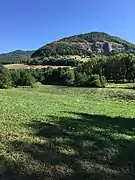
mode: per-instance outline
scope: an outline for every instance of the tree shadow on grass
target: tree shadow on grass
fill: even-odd
[[[8,161],[7,173],[7,177],[9,180],[13,179],[28,179],[32,180],[45,179],[49,180],[53,179],[62,180],[86,180],[90,179],[95,180],[102,180],[106,179],[108,180],[117,179],[115,180],[123,179],[121,180],[135,179],[135,142],[133,136],[135,136],[134,128],[135,128],[135,119],[116,117],[112,118],[112,117],[101,115],[94,115],[82,113],[70,112],[61,112],[68,114],[68,117],[63,117],[49,116],[50,120],[49,123],[42,119],[34,119],[26,126],[32,129],[34,133],[32,141],[9,141],[8,143],[9,149],[19,155],[21,161],[17,161],[10,163]]]

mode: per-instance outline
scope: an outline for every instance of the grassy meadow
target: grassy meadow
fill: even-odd
[[[41,86],[38,88],[20,88],[4,90],[0,90],[0,172],[3,167],[5,170],[4,178],[8,180],[91,180],[129,180],[135,179],[135,94],[135,90],[110,88],[110,87],[104,89],[75,88],[55,86]]]

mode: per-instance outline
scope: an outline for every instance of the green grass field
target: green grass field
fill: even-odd
[[[135,94],[135,90],[119,89],[110,88],[102,89],[72,88],[53,86],[42,86],[37,89],[23,88],[4,90],[0,90],[0,164],[1,168],[5,167],[5,179],[8,180],[92,180],[130,180],[135,179]]]

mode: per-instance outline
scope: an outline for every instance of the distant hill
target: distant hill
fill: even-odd
[[[126,53],[135,52],[135,44],[133,44],[129,42],[118,37],[112,36],[108,34],[101,32],[90,32],[92,33],[88,33],[72,36],[73,37],[64,38],[46,45],[37,50],[32,54],[31,58],[38,58],[40,59],[48,57],[53,57],[70,55],[89,56],[101,54],[108,55],[111,53],[113,54],[122,53]]]
[[[2,64],[7,63],[19,63],[23,61],[26,61],[30,58],[34,51],[27,51],[17,50],[12,52],[0,54],[0,63],[4,63]]]

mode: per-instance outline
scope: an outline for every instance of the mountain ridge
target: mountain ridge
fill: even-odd
[[[43,46],[34,52],[31,57],[34,58],[47,57],[51,56],[64,55],[85,55],[89,56],[92,54],[103,54],[107,55],[111,53],[109,52],[118,53],[122,52],[129,53],[135,51],[135,44],[132,43],[120,38],[116,36],[112,36],[106,33],[102,32],[92,32],[88,33],[85,33],[63,38],[59,40],[49,43]]]
[[[1,53],[0,56],[0,62],[3,63],[19,63],[25,61],[26,61],[30,58],[34,51],[28,51],[30,50],[26,51],[25,51],[18,49],[19,50],[15,50],[7,53]]]
[[[61,57],[65,58],[67,56],[71,57],[75,56],[86,57],[90,57],[94,55],[99,55],[101,54],[106,55],[122,53],[134,53],[135,55],[135,44],[120,38],[116,36],[112,36],[104,32],[89,32],[91,33],[86,33],[74,35],[69,37],[62,38],[58,40],[46,44],[40,48],[34,51],[30,50],[25,51],[23,50],[18,49],[7,53],[1,53],[0,56],[0,62],[3,63],[19,63],[30,61],[34,59],[40,59],[40,60],[39,64],[43,64],[42,61],[43,59],[52,57],[56,59],[57,61],[57,58]]]

